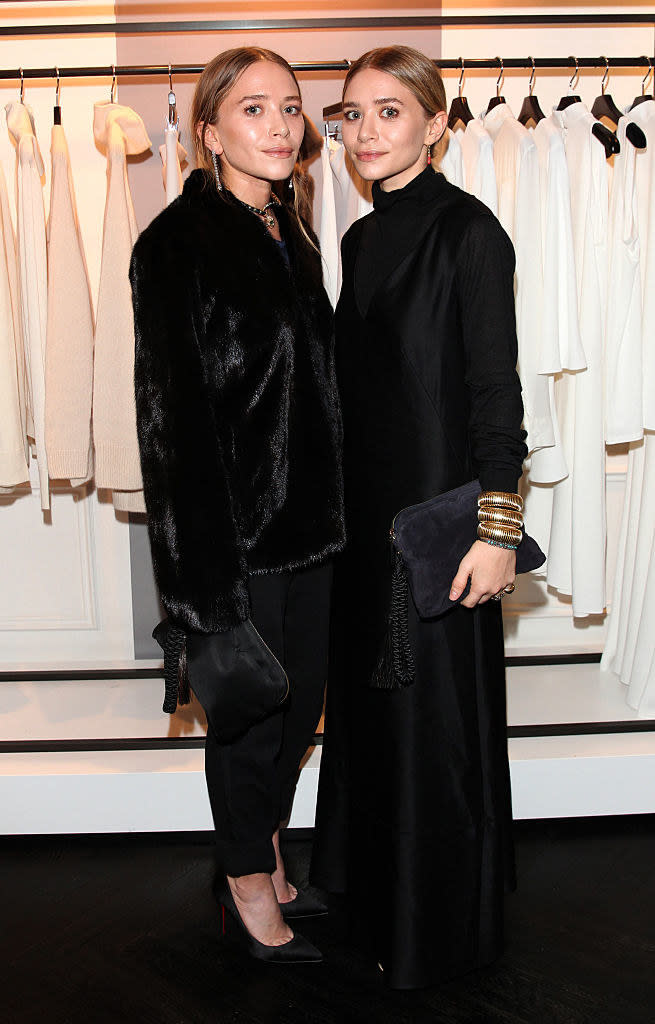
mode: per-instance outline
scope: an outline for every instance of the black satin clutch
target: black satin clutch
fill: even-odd
[[[164,650],[164,670],[166,690],[163,710],[173,714],[178,703],[189,703],[189,686],[202,705],[208,720],[220,743],[231,743],[257,722],[278,711],[289,693],[288,676],[249,619],[226,632],[211,634],[188,633],[175,627],[165,618],[153,631],[153,637]]]
[[[413,682],[413,664],[407,629],[407,590],[408,586],[420,619],[430,619],[443,615],[464,599],[470,591],[470,582],[457,600],[452,601],[449,596],[452,583],[462,559],[477,538],[478,510],[477,499],[482,489],[477,479],[421,503],[405,508],[395,516],[391,530],[393,569],[388,630],[380,660],[371,683],[374,687],[391,689]],[[523,573],[539,568],[545,561],[546,557],[534,539],[524,532],[522,541],[516,551],[516,572]]]

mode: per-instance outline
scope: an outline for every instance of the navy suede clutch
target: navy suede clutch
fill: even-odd
[[[477,538],[477,499],[482,489],[477,479],[462,486],[421,503],[406,508],[396,515],[392,529],[392,545],[401,554],[415,606],[421,618],[431,618],[442,614],[465,597],[469,593],[470,583],[457,601],[451,601],[449,597],[451,585],[463,557]],[[539,568],[547,558],[534,540],[525,533],[516,553],[516,572],[523,573]]]
[[[370,682],[372,688],[393,689],[411,684],[414,679],[414,664],[408,629],[408,586],[420,619],[430,619],[443,615],[466,597],[470,589],[470,582],[457,600],[453,602],[449,596],[452,583],[461,561],[477,538],[478,510],[477,499],[482,489],[477,479],[422,503],[405,508],[395,516],[392,526],[393,567],[388,626],[379,660]],[[539,568],[545,561],[545,556],[535,541],[524,532],[522,541],[516,551],[516,572],[521,573]]]

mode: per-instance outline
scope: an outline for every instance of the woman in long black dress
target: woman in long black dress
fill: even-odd
[[[410,602],[409,631],[416,667],[414,684],[389,691],[370,686],[385,632],[389,599],[389,528],[396,512],[479,477],[483,492],[516,492],[525,452],[513,298],[514,254],[510,240],[488,208],[434,172],[447,119],[444,86],[435,65],[414,49],[394,47],[368,52],[351,66],[344,88],[344,142],[360,175],[374,182],[374,212],[353,225],[342,241],[343,287],[337,310],[337,374],[343,411],[347,549],[338,561],[333,599],[335,620],[312,881],[332,891],[348,891],[357,928],[393,988],[422,987],[491,962],[502,950],[504,887],[512,882],[511,801],[507,753],[503,631],[499,597],[515,578],[515,550],[477,540],[461,563],[450,594],[455,601],[471,577],[470,595],[440,618],[422,622]]]

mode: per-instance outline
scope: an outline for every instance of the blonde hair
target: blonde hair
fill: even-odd
[[[344,83],[343,96],[355,75],[360,71],[367,69],[377,70],[389,74],[410,90],[425,112],[427,118],[432,118],[439,112],[448,110],[444,83],[440,72],[432,60],[419,51],[410,47],[399,45],[371,49],[351,64]],[[433,166],[437,165],[447,147],[446,132],[431,148]]]
[[[285,59],[273,51],[257,46],[246,46],[231,49],[217,55],[206,65],[197,82],[191,108],[191,121],[197,166],[214,175],[210,148],[205,143],[206,126],[217,124],[220,106],[241,75],[247,68],[260,61],[265,61],[280,66],[289,73],[300,95],[300,86],[293,70]],[[307,195],[307,184],[298,161],[292,172],[293,190],[293,202],[289,201],[288,188],[276,189],[276,193],[294,212],[301,231],[312,247],[317,248],[303,225],[302,214],[312,207]]]

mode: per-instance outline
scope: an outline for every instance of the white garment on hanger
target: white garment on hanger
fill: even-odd
[[[539,121],[531,131],[537,148],[540,172],[544,291],[542,349],[542,373],[552,374],[563,369],[574,370],[585,369],[586,362],[579,331],[577,293],[574,255],[570,183],[564,143],[560,126],[552,115]]]
[[[519,358],[518,367],[523,390],[524,418],[529,452],[554,445],[555,439],[547,377],[541,374],[541,338],[543,282],[540,207],[540,184],[538,154],[533,138],[527,129],[516,120],[507,104],[498,104],[484,116],[484,125],[494,141],[494,157],[498,194],[498,218],[512,240],[516,256],[515,294]]]
[[[655,430],[655,344],[653,340],[655,325],[655,101],[646,101],[631,109],[628,116],[630,121],[638,125],[646,135],[647,148],[636,153],[635,166],[635,176],[637,203],[637,222],[640,244],[640,265],[642,292],[642,353],[643,381],[643,411],[644,429]]]
[[[21,316],[27,383],[39,482],[41,508],[47,510],[50,506],[48,467],[45,443],[45,371],[47,304],[47,273],[46,232],[42,179],[44,167],[35,132],[33,115],[29,107],[19,102],[13,102],[6,106],[8,128],[17,145],[18,164],[17,169],[18,200],[17,207],[17,226]]]
[[[540,175],[540,195],[543,278],[543,304],[541,373],[549,375],[548,390],[556,442],[553,447],[541,449],[533,454],[530,469],[530,481],[538,483],[553,483],[565,478],[569,472],[563,450],[557,419],[554,375],[563,369],[580,370],[586,365],[581,343],[578,322],[577,293],[573,247],[570,186],[565,150],[560,127],[551,117],[540,120],[530,131],[537,147]],[[541,500],[552,500],[552,491],[540,495]]]
[[[642,356],[643,378],[643,407],[644,429],[655,430],[655,345],[652,340],[655,323],[655,101],[645,101],[629,111],[629,120],[641,128],[647,138],[647,148],[636,153],[635,172],[637,203],[637,220],[640,244],[640,264],[642,291]]]
[[[462,189],[465,188],[464,168],[462,154],[462,149],[458,135],[449,128],[446,129],[447,144],[445,152],[439,162],[439,169],[450,183]]]
[[[16,255],[16,244],[4,173],[0,166],[0,411],[0,489],[8,490],[29,480],[27,432],[27,418],[25,386],[25,370],[20,317],[18,274]]]
[[[128,181],[126,156],[146,151],[151,144],[142,120],[135,111],[119,104],[101,102],[94,105],[94,137],[108,155],[108,185],[105,210],[100,280],[98,295],[95,343],[93,407],[93,425],[96,460],[96,486],[112,490],[115,508],[126,511],[144,511],[136,421],[134,386],[134,331],[129,270],[131,254],[138,232]]]
[[[167,205],[181,194],[183,185],[181,166],[187,159],[187,152],[179,141],[178,129],[168,123],[164,130],[164,144],[159,147],[159,151],[162,162],[162,171]]]
[[[579,101],[553,114],[554,123],[560,127],[565,147],[571,190],[571,206],[580,331],[587,367],[577,372],[563,372],[555,381],[557,413],[569,476],[554,486],[551,534],[548,552],[547,580],[552,587],[572,598],[574,617],[602,613],[605,607],[606,509],[605,480],[603,351],[607,284],[608,173],[604,147],[591,133],[596,119]]]
[[[323,275],[324,285],[332,306],[336,307],[338,296],[338,288],[340,263],[334,188],[334,180],[330,164],[330,156],[331,148],[335,145],[334,140],[328,138],[321,151],[322,185],[319,240],[323,266]]]
[[[636,185],[637,150],[625,136],[630,118],[621,116],[616,134],[621,148],[615,157],[611,194],[609,228],[609,277],[607,299],[606,349],[606,442],[611,444],[635,440],[643,436],[642,290]],[[654,323],[649,330],[652,337],[655,327]]]
[[[636,122],[646,135],[647,148],[634,153],[635,173],[636,217],[639,244],[642,309],[642,402],[644,438],[629,445],[627,480],[607,641],[600,668],[613,670],[628,688],[626,702],[642,716],[655,717],[655,552],[655,433],[655,345],[652,340],[655,320],[655,102],[647,101],[631,109],[624,120]]]
[[[628,687],[627,702],[641,714],[651,717],[655,716],[655,564],[655,435],[647,431],[642,439],[629,445],[628,470],[611,611],[605,648],[601,661],[601,668],[615,672]]]
[[[76,207],[69,153],[63,126],[53,125],[51,140],[51,193],[47,234],[48,248],[48,306],[46,352],[45,435],[50,477],[70,479],[74,485],[91,478],[93,474],[91,419],[93,380],[93,317],[86,263]]]
[[[496,215],[498,211],[497,186],[493,154],[493,140],[479,118],[474,118],[465,125],[459,122],[455,133],[460,142],[464,172],[464,188],[481,201]]]
[[[332,181],[327,180],[324,171],[323,186],[323,194],[332,188],[334,199],[334,212],[336,223],[336,258],[337,272],[336,297],[338,298],[341,286],[341,260],[340,247],[343,236],[352,223],[372,210],[372,202],[371,195],[372,183],[364,180],[355,169],[343,145],[335,140],[329,138],[327,144]],[[330,268],[335,263],[333,230],[327,225],[326,230],[327,249],[323,249],[323,214],[320,231],[321,250]]]

